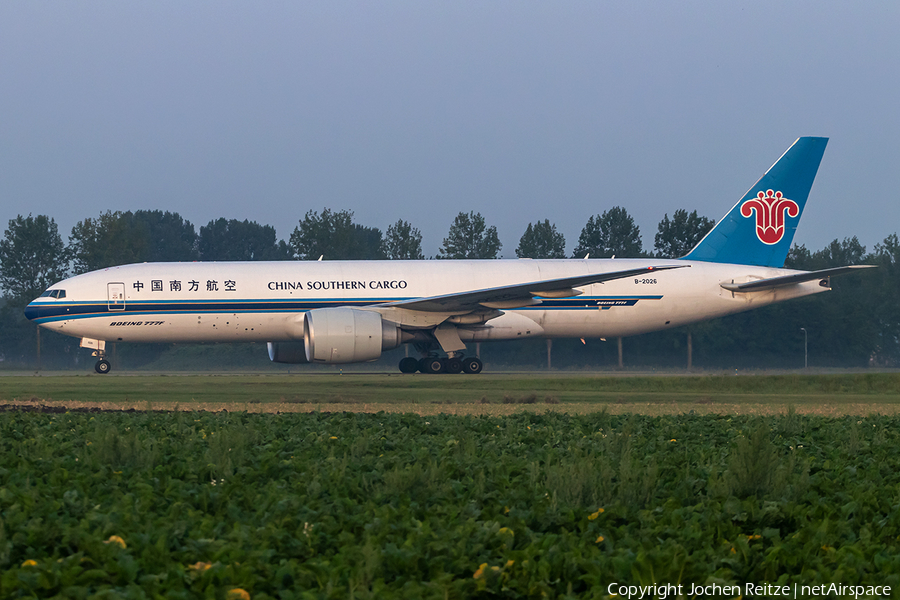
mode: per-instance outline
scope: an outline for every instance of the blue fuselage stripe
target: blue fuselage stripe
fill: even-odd
[[[154,314],[172,314],[274,313],[304,312],[315,309],[339,306],[362,307],[400,301],[406,298],[377,299],[373,298],[351,299],[340,299],[269,300],[164,301],[129,302],[123,309],[109,307],[108,302],[42,302],[29,304],[25,311],[28,318],[38,323],[45,323],[66,320],[118,316],[125,317]],[[639,300],[659,300],[662,296],[625,296],[585,297],[558,299],[544,299],[540,305],[524,307],[515,310],[595,310],[602,308],[634,306]]]

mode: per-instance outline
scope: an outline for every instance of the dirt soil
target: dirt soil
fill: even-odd
[[[774,415],[787,413],[791,405],[748,403],[718,403],[709,401],[652,403],[534,403],[530,404],[468,403],[373,403],[355,402],[333,403],[269,402],[231,403],[172,403],[122,402],[110,403],[71,401],[52,402],[36,399],[8,401],[0,405],[0,412],[14,411],[48,413],[83,412],[167,412],[182,411],[267,413],[271,414],[320,412],[327,413],[345,412],[362,413],[414,413],[422,416],[438,414],[504,416],[522,412],[559,412],[571,414],[587,414],[604,410],[610,414],[637,414],[655,416],[659,415],[688,414]],[[796,414],[835,417],[850,415],[900,415],[900,405],[872,403],[836,403],[812,405],[793,405]]]

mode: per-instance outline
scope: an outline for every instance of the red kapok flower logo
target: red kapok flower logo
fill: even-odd
[[[783,197],[782,191],[774,192],[770,189],[765,192],[758,192],[757,197],[744,202],[741,208],[741,215],[748,218],[756,212],[756,233],[759,240],[768,245],[776,244],[783,238],[784,232],[785,215],[796,218],[799,214],[799,205],[792,200]]]

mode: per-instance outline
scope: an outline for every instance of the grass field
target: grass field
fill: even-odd
[[[778,414],[791,407],[801,414],[835,415],[850,414],[895,414],[900,412],[900,373],[873,373],[867,374],[811,375],[625,376],[570,374],[484,374],[479,376],[374,374],[242,375],[86,375],[0,376],[0,404],[173,410],[244,410],[252,412],[379,412],[397,412],[501,415],[521,411],[583,413],[604,410],[611,413],[669,414],[692,413]]]

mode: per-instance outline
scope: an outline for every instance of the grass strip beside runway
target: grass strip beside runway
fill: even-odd
[[[581,374],[524,375],[518,374],[448,375],[324,374],[302,375],[112,375],[7,376],[0,378],[0,404],[13,404],[169,410],[175,409],[246,410],[253,412],[306,412],[315,411],[448,413],[459,414],[506,414],[523,410],[581,413],[605,410],[613,413],[676,414],[680,412],[766,414],[784,412],[789,406],[803,414],[895,414],[900,411],[900,373],[875,373],[838,375],[588,376]]]

